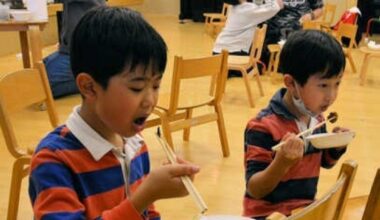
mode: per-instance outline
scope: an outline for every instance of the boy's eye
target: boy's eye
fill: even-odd
[[[136,92],[140,92],[144,89],[142,88],[130,88],[131,91]]]
[[[160,89],[160,85],[155,85],[154,84],[153,89],[156,90]]]

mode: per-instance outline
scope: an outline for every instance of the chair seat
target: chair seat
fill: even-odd
[[[249,56],[244,56],[230,55],[228,58],[228,64],[231,65],[231,64],[234,65],[241,65],[248,64],[249,62]]]
[[[208,17],[212,19],[217,19],[226,20],[226,16],[218,13],[204,13],[203,15],[206,17]]]
[[[342,219],[347,220],[354,220],[361,219],[363,215],[368,198],[368,195],[363,195],[365,196],[361,196],[350,198],[347,200],[346,207],[344,211]]]
[[[182,93],[182,94],[192,98],[180,98],[179,101],[178,106],[178,110],[181,110],[189,108],[193,108],[202,106],[207,105],[213,101],[215,97],[205,95],[197,92],[185,92],[187,93]],[[163,110],[169,110],[170,93],[161,93],[159,97],[159,99],[158,103],[156,107]]]

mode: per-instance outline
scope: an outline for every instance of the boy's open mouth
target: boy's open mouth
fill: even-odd
[[[140,117],[136,119],[135,118],[134,123],[137,125],[143,125],[147,118],[148,117]]]

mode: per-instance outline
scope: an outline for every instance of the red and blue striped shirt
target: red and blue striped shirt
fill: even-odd
[[[29,194],[32,202],[35,219],[98,219],[159,220],[160,216],[154,209],[153,205],[142,213],[137,212],[128,199],[128,195],[133,193],[139,186],[150,170],[150,165],[147,147],[139,135],[126,139],[126,153],[129,157],[126,161],[126,166],[122,164],[119,156],[110,143],[100,141],[100,135],[84,137],[94,132],[80,117],[77,113],[78,107],[69,118],[66,125],[59,127],[47,135],[39,144],[32,158],[29,185]]]
[[[244,197],[243,206],[244,210],[242,215],[252,217],[260,217],[267,216],[276,211],[288,215],[294,209],[305,206],[313,202],[316,193],[319,176],[320,167],[331,168],[337,161],[345,151],[332,148],[323,150],[316,149],[309,143],[307,143],[306,150],[302,159],[290,169],[273,191],[261,199],[255,199],[246,192]],[[247,125],[245,132],[244,148],[245,154],[245,176],[247,184],[251,176],[266,169],[273,160],[275,156],[275,152],[271,148],[280,142],[282,138],[287,132],[296,133],[300,132],[296,119],[287,109],[282,100],[287,89],[280,89],[271,100],[269,106],[261,111],[256,118],[250,120]],[[326,133],[326,125],[315,130],[314,133]],[[321,115],[317,117],[319,123],[325,119]]]

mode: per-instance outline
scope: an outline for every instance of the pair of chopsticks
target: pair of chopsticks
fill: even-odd
[[[332,112],[328,115],[327,120],[323,121],[312,127],[297,134],[296,137],[300,137],[311,132],[312,132],[316,129],[322,126],[328,122],[329,122],[333,123],[337,121],[338,117],[337,113],[336,112]],[[284,142],[283,141],[278,144],[272,147],[273,152],[274,151],[278,151],[282,145],[283,146],[286,143]]]
[[[206,212],[208,208],[203,199],[193,184],[189,176],[181,176],[181,179],[187,190],[196,203],[202,214]],[[160,128],[158,127],[156,135],[158,140],[164,151],[169,161],[173,164],[177,164],[177,157],[167,142],[165,138],[161,136]]]

